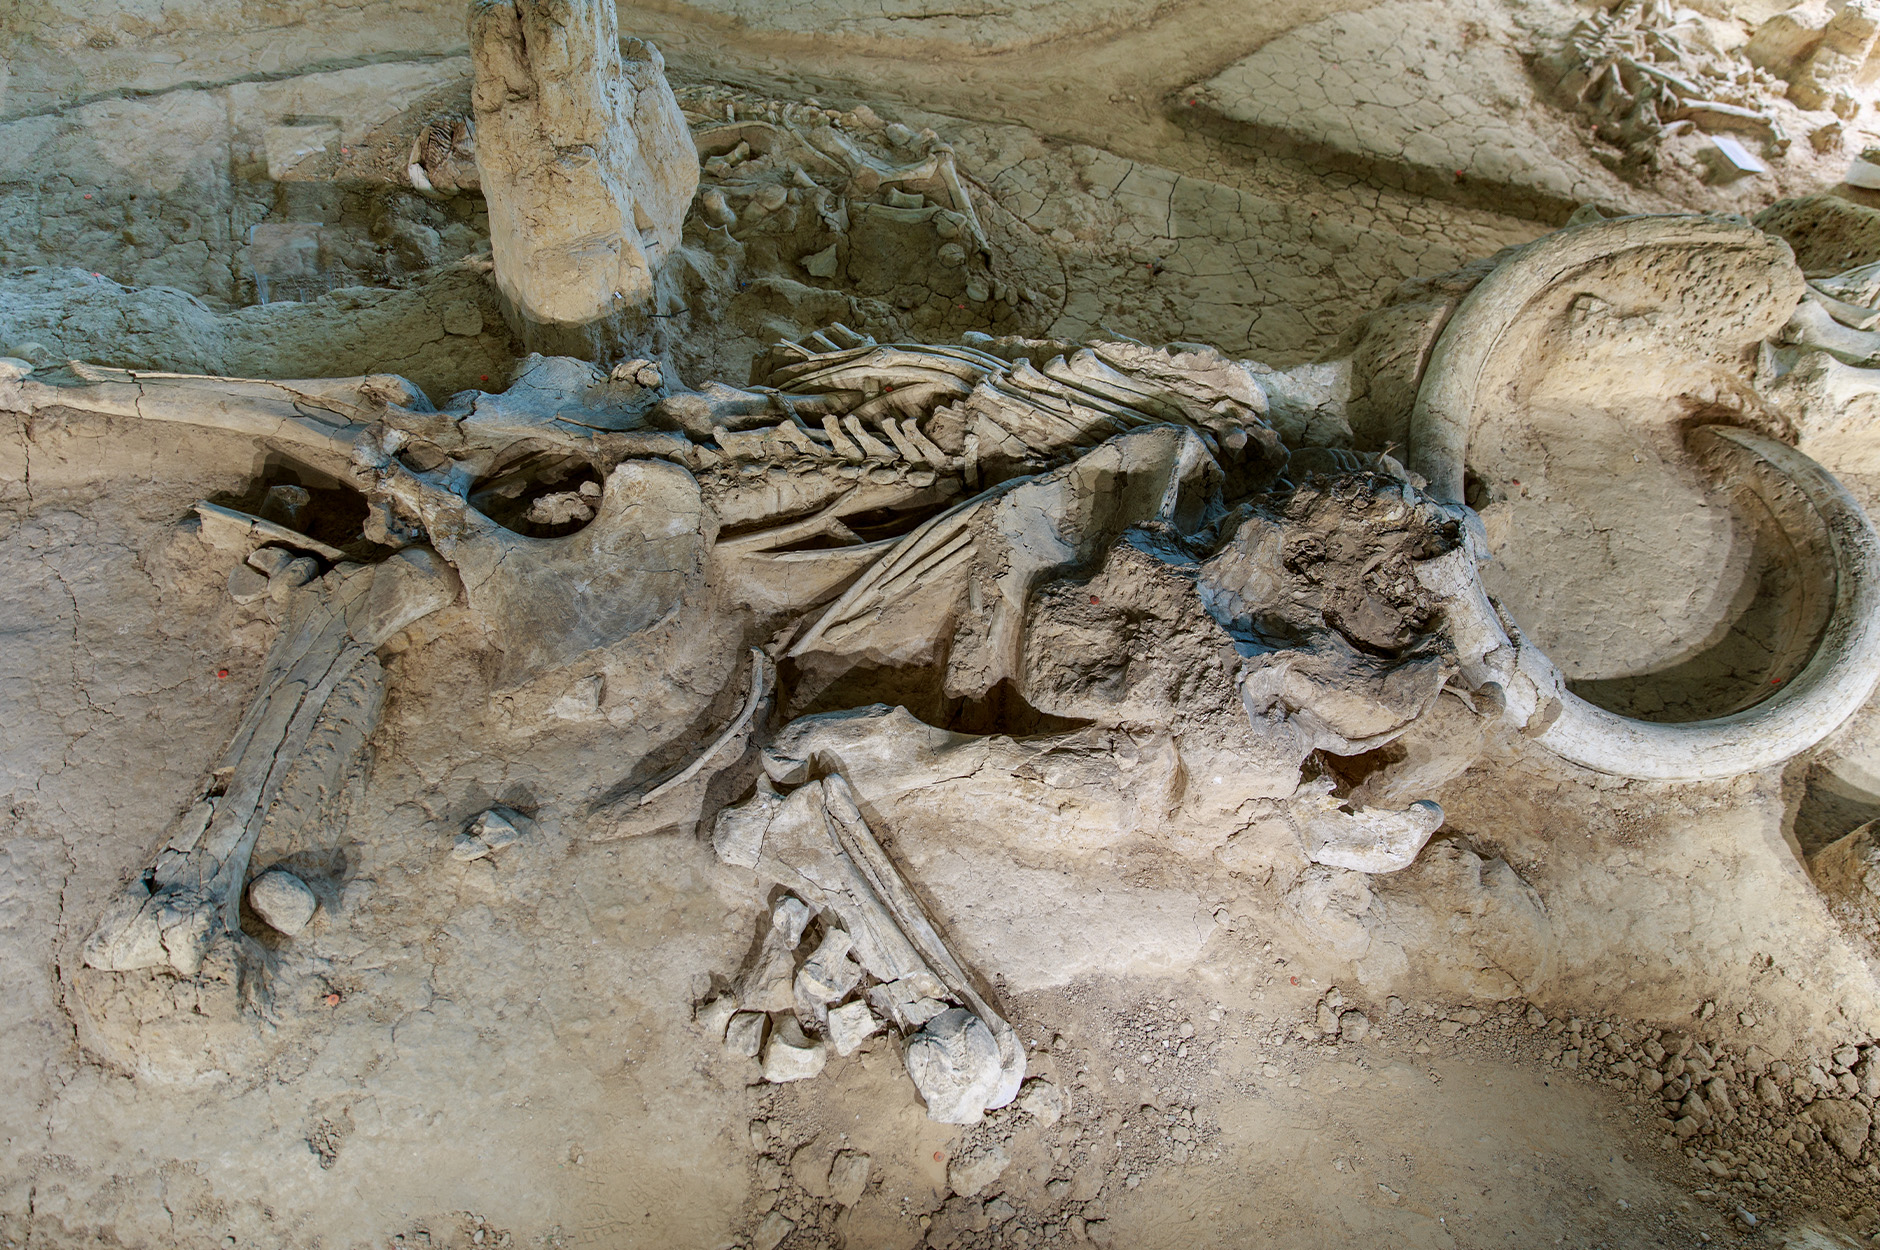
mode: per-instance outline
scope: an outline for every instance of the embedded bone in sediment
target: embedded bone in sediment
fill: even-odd
[[[1811,280],[1808,285],[1807,301],[1819,304],[1839,324],[1857,331],[1870,331],[1880,324],[1880,309],[1839,298],[1824,288],[1820,282]]]
[[[196,974],[214,941],[240,933],[239,906],[251,853],[310,742],[336,719],[348,719],[362,728],[348,739],[362,742],[376,720],[383,694],[383,675],[374,651],[395,633],[455,599],[458,584],[448,568],[432,552],[408,548],[376,566],[346,566],[292,593],[282,630],[269,654],[261,687],[212,775],[220,780],[189,808],[147,870],[124,888],[84,944],[85,963],[108,972],[167,965],[182,975]],[[329,758],[321,766],[334,773],[347,761]]]
[[[973,555],[969,526],[979,511],[1024,480],[1018,479],[990,489],[922,523],[882,553],[870,569],[816,620],[787,653],[796,658],[874,622],[896,597],[911,597],[916,587],[933,587],[965,567]]]
[[[1024,357],[1009,361],[973,348],[867,343],[834,352],[810,354],[799,344],[780,345],[801,357],[770,369],[770,381],[786,394],[853,397],[846,412],[822,417],[835,451],[851,459],[892,456],[941,468],[962,467],[971,479],[982,460],[990,460],[996,476],[1007,476],[1014,466],[1057,463],[1115,433],[1165,421],[1209,431],[1265,430],[1266,395],[1247,368],[1199,347],[1169,353],[1125,344],[1099,344],[1048,360],[1041,370]],[[876,420],[893,448],[874,438],[863,423]]]
[[[489,211],[495,275],[501,290],[529,322],[586,325],[621,308],[647,309],[654,300],[654,274],[679,249],[684,216],[697,187],[699,167],[689,128],[665,77],[663,59],[651,44],[619,37],[613,0],[478,0],[470,21],[477,169]]]
[[[594,520],[579,531],[556,539],[517,534],[485,516],[444,482],[415,475],[394,462],[384,466],[377,490],[421,519],[443,556],[460,572],[470,606],[486,621],[504,658],[497,680],[512,685],[669,620],[702,582],[714,534],[696,479],[686,469],[662,460],[622,462],[607,476]]]
[[[1807,350],[1787,353],[1795,358],[1778,374],[1774,368],[1759,370],[1758,380],[1767,396],[1793,421],[1797,448],[1833,472],[1864,474],[1880,472],[1880,440],[1874,436],[1880,420],[1880,370],[1848,365],[1826,351]],[[1766,363],[1773,365],[1776,351],[1770,350]]]
[[[721,815],[714,842],[722,855],[735,846],[735,862],[751,863],[765,879],[776,881],[841,922],[845,946],[867,974],[880,984],[869,996],[905,1029],[923,1022],[897,1013],[898,1005],[944,996],[975,1015],[997,1044],[997,1074],[972,1107],[935,1107],[933,1111],[968,1122],[1015,1099],[1025,1071],[1025,1053],[1016,1033],[980,994],[863,815],[845,778],[838,773],[800,785],[784,798],[762,791],[747,804],[754,813],[731,809]],[[741,1006],[750,1006],[760,987],[753,985],[741,990]],[[740,822],[763,824],[727,837],[727,827]]]
[[[1570,692],[1557,668],[1489,600],[1474,570],[1433,561],[1418,568],[1418,577],[1444,580],[1452,597],[1451,634],[1465,642],[1464,678],[1475,690],[1495,686],[1512,723],[1567,760],[1616,775],[1668,780],[1728,777],[1777,764],[1820,742],[1861,706],[1880,678],[1880,539],[1858,504],[1826,470],[1797,449],[1736,429],[1710,426],[1707,431],[1782,477],[1806,500],[1828,535],[1835,565],[1834,608],[1812,656],[1802,670],[1763,702],[1714,720],[1666,724],[1637,721],[1598,708]],[[1497,402],[1508,374],[1525,366],[1503,351],[1508,328],[1562,289],[1578,292],[1586,266],[1627,256],[1635,267],[1661,254],[1659,273],[1690,273],[1685,257],[1691,249],[1705,249],[1707,283],[1734,274],[1737,292],[1729,317],[1717,317],[1714,289],[1701,303],[1704,320],[1678,327],[1695,341],[1736,350],[1797,322],[1810,334],[1858,337],[1856,354],[1867,351],[1866,334],[1837,324],[1825,309],[1803,302],[1804,280],[1786,244],[1746,225],[1690,216],[1622,219],[1563,230],[1511,254],[1461,302],[1435,345],[1412,412],[1409,465],[1426,478],[1437,497],[1461,498],[1470,434],[1477,412]],[[1661,302],[1678,295],[1641,282],[1638,296]]]
[[[1393,873],[1409,867],[1445,819],[1442,807],[1432,800],[1419,800],[1398,811],[1350,803],[1333,793],[1329,778],[1305,786],[1288,806],[1288,818],[1297,831],[1308,859],[1318,864],[1375,874]]]
[[[1880,305],[1880,263],[1872,263],[1824,277],[1811,278],[1808,283],[1815,290],[1847,305],[1859,308],[1880,318],[1880,310],[1874,306]],[[1873,323],[1859,324],[1846,322],[1858,329],[1871,329]]]
[[[460,191],[480,189],[480,178],[475,161],[475,122],[469,117],[452,116],[433,119],[425,124],[414,137],[407,163],[407,177],[414,188],[428,195],[450,196]]]
[[[105,415],[184,424],[229,431],[317,453],[344,456],[381,413],[387,396],[423,393],[393,375],[297,381],[275,381],[108,368],[73,361],[72,369],[85,385],[53,385],[29,381],[2,383],[8,404],[30,412],[58,406]]]
[[[672,775],[647,790],[639,799],[639,804],[643,806],[676,789],[694,778],[730,743],[746,734],[759,707],[763,702],[769,689],[772,676],[768,659],[760,649],[752,648],[750,652],[751,668],[750,688],[740,713],[713,741],[688,764]]]
[[[1873,363],[1880,355],[1880,332],[1854,328],[1837,320],[1832,309],[1811,293],[1798,304],[1781,335],[1783,341],[1821,350],[1848,364],[1859,366]]]
[[[896,457],[895,449],[869,434],[857,417],[850,415],[842,418],[841,422],[851,441],[862,453],[863,457],[892,462]]]
[[[330,562],[339,562],[344,554],[337,548],[275,522],[204,500],[195,505],[204,538],[211,546],[242,549],[245,557],[247,551],[271,544],[312,552]]]

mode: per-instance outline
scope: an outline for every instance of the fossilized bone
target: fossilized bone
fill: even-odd
[[[585,325],[622,308],[645,309],[654,301],[654,272],[678,249],[683,219],[697,186],[698,164],[686,122],[668,85],[658,49],[638,39],[621,42],[612,0],[479,0],[472,10],[470,29],[477,136],[475,159],[489,212],[496,277],[505,297],[531,322]]]
[[[1480,556],[1453,555],[1447,567],[1424,566],[1426,584],[1467,604],[1450,623],[1465,681],[1474,690],[1494,685],[1512,721],[1545,746],[1572,761],[1617,775],[1661,779],[1726,777],[1777,764],[1820,742],[1868,699],[1880,675],[1880,541],[1862,510],[1832,476],[1796,449],[1746,431],[1716,427],[1712,432],[1787,480],[1811,506],[1828,533],[1835,566],[1835,608],[1823,635],[1803,670],[1760,704],[1716,720],[1671,724],[1641,722],[1598,708],[1570,692],[1556,667],[1491,603],[1469,564]],[[1565,229],[1530,245],[1481,282],[1463,301],[1436,344],[1413,411],[1408,462],[1441,498],[1461,500],[1470,426],[1493,395],[1488,376],[1503,338],[1533,304],[1591,264],[1643,249],[1708,249],[1713,254],[1769,255],[1782,244],[1747,226],[1699,217],[1626,218]],[[1787,312],[1801,299],[1801,276],[1789,265],[1794,294],[1771,292],[1767,306]]]
[[[974,1122],[984,1111],[1006,1105],[1016,1097],[1025,1072],[1025,1051],[1015,1032],[977,990],[895,864],[868,825],[845,778],[838,772],[807,782],[786,762],[777,779],[794,787],[786,797],[767,787],[742,807],[722,813],[713,839],[720,857],[786,886],[818,908],[839,918],[858,962],[879,988],[857,987],[860,994],[906,1030],[926,1022],[899,1015],[904,1004],[943,995],[971,1011],[990,1033],[997,1046],[996,1080],[987,1083],[977,1103],[944,1108],[924,1085],[932,1115],[956,1122]],[[775,1006],[749,997],[757,982],[742,991],[736,1006],[745,1010],[775,1010]],[[825,1004],[833,1007],[847,991]]]
[[[373,418],[372,408],[411,395],[417,389],[393,375],[373,375],[359,378],[273,381],[106,368],[73,361],[70,369],[85,385],[50,385],[24,378],[0,376],[0,405],[25,413],[64,407],[104,415],[218,428],[320,454],[345,456]]]
[[[1767,108],[1749,107],[1746,102],[1767,88],[1761,83],[1746,90],[1739,84],[1744,66],[1723,64],[1681,41],[1675,31],[1676,14],[1666,5],[1628,2],[1576,23],[1557,48],[1535,59],[1534,66],[1558,102],[1596,120],[1602,136],[1626,144],[1634,162],[1651,162],[1667,131],[1665,123],[1686,120],[1705,130],[1741,131],[1764,136],[1778,157],[1789,147],[1789,137]]]
[[[593,522],[566,538],[538,538],[514,532],[483,515],[443,481],[413,473],[390,461],[382,466],[379,490],[418,517],[440,552],[460,572],[468,602],[490,626],[505,657],[500,681],[516,683],[669,619],[702,577],[713,534],[693,477],[682,468],[656,459],[621,462],[609,475]]]
[[[125,887],[84,944],[85,963],[104,971],[124,971],[166,965],[183,975],[196,974],[213,942],[240,938],[239,907],[250,855],[288,775],[325,718],[354,718],[369,732],[382,701],[382,673],[374,650],[413,622],[455,600],[459,584],[450,568],[429,551],[412,547],[375,566],[343,566],[292,593],[283,627],[268,657],[262,684],[202,795],[179,820],[149,867]]]
[[[769,660],[760,649],[751,648],[751,687],[740,713],[714,740],[688,764],[645,791],[637,800],[640,807],[649,804],[693,779],[732,742],[748,734],[754,717],[768,692],[771,680]]]

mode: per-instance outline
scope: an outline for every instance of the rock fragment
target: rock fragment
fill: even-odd
[[[952,1160],[948,1170],[948,1183],[953,1192],[963,1197],[974,1197],[1000,1177],[1010,1164],[1010,1156],[1003,1147],[993,1145],[972,1152]]]
[[[276,868],[258,875],[249,885],[248,902],[258,916],[278,932],[290,936],[297,934],[309,923],[317,908],[317,899],[310,888],[292,873]]]
[[[1063,1097],[1061,1091],[1053,1084],[1040,1078],[1026,1083],[1016,1102],[1019,1107],[1038,1121],[1041,1126],[1047,1128],[1057,1123],[1063,1114]]]
[[[984,1022],[967,1009],[955,1007],[938,1014],[909,1039],[905,1054],[905,1064],[926,1106],[929,1117],[940,1123],[976,1124],[999,1090],[1002,1074],[998,1045]]]
[[[1809,1108],[1803,1115],[1821,1130],[1822,1134],[1849,1164],[1857,1163],[1871,1133],[1871,1116],[1867,1108],[1858,1102],[1822,1098]]]
[[[796,1227],[795,1223],[778,1212],[773,1210],[760,1223],[752,1235],[752,1250],[774,1250]]]
[[[882,1025],[864,1002],[857,1001],[832,1009],[828,1015],[829,1038],[839,1056],[846,1056],[858,1049],[866,1038],[880,1031]]]
[[[859,1201],[866,1188],[871,1160],[870,1155],[850,1150],[844,1150],[837,1155],[832,1164],[829,1176],[829,1196],[842,1207],[852,1207]]]

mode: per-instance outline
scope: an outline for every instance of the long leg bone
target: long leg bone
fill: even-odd
[[[800,786],[785,798],[763,789],[747,805],[722,813],[714,840],[722,859],[752,866],[841,920],[860,966],[880,983],[867,999],[905,1026],[922,1026],[908,1040],[907,1063],[933,1119],[966,1124],[1015,1098],[1025,1070],[1024,1050],[1015,1032],[979,994],[863,816],[844,777],[834,774]],[[934,1014],[904,1014],[906,1005],[943,994],[962,1006]],[[766,1009],[754,999],[736,1004],[746,1010]]]
[[[401,629],[456,599],[457,583],[449,568],[428,551],[409,548],[377,566],[346,566],[292,593],[287,619],[270,654],[262,686],[213,775],[218,779],[187,812],[148,869],[125,887],[83,946],[85,963],[103,971],[123,971],[167,965],[181,975],[195,975],[214,941],[240,933],[239,906],[251,851],[290,770],[323,720],[331,714],[376,717],[382,677],[374,650]]]

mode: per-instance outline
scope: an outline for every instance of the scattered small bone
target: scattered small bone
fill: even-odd
[[[1019,1107],[1038,1121],[1041,1126],[1048,1128],[1058,1122],[1063,1113],[1063,1097],[1061,1092],[1054,1084],[1039,1078],[1027,1082],[1016,1102]]]
[[[467,862],[482,858],[490,854],[490,848],[479,839],[473,837],[466,833],[459,835],[454,839],[450,856],[455,860]]]
[[[706,189],[699,197],[701,215],[711,224],[728,228],[736,225],[738,219],[734,210],[730,207],[722,190],[714,187]]]
[[[1000,1088],[1002,1074],[998,1044],[984,1021],[967,1009],[956,1007],[938,1014],[909,1039],[905,1054],[905,1064],[926,1106],[929,1118],[941,1123],[969,1124],[978,1122]]]
[[[277,574],[270,578],[268,590],[271,598],[283,600],[288,593],[317,579],[320,572],[319,562],[310,557],[302,557],[293,560]]]
[[[248,900],[251,907],[268,925],[284,935],[292,936],[303,930],[317,909],[317,898],[306,884],[289,872],[276,868],[258,875],[249,885]]]
[[[587,498],[577,491],[545,493],[531,502],[525,518],[532,524],[554,526],[591,520],[595,514],[595,509]]]
[[[614,366],[609,375],[611,381],[618,383],[628,383],[647,390],[656,390],[664,385],[663,373],[658,362],[643,358],[635,358]]]
[[[292,564],[296,557],[294,553],[279,546],[264,546],[256,549],[248,555],[246,563],[265,577],[271,579],[281,574]]]
[[[793,896],[787,896],[777,904],[772,913],[772,926],[781,933],[786,946],[793,949],[800,943],[802,934],[810,919],[810,913],[806,904]]]
[[[854,1052],[866,1038],[880,1031],[882,1026],[865,1002],[857,1001],[830,1010],[828,1017],[829,1038],[839,1056],[846,1056]]]
[[[451,853],[453,858],[462,861],[475,860],[512,845],[521,839],[521,834],[514,824],[497,809],[489,809],[479,815],[464,832],[455,839]]]
[[[728,1025],[737,1008],[735,998],[727,993],[697,1007],[694,1018],[714,1040],[721,1041],[725,1039]]]
[[[1001,1146],[993,1145],[959,1157],[951,1162],[948,1169],[948,1183],[951,1190],[962,1197],[973,1197],[997,1180],[1010,1165],[1010,1156]]]

